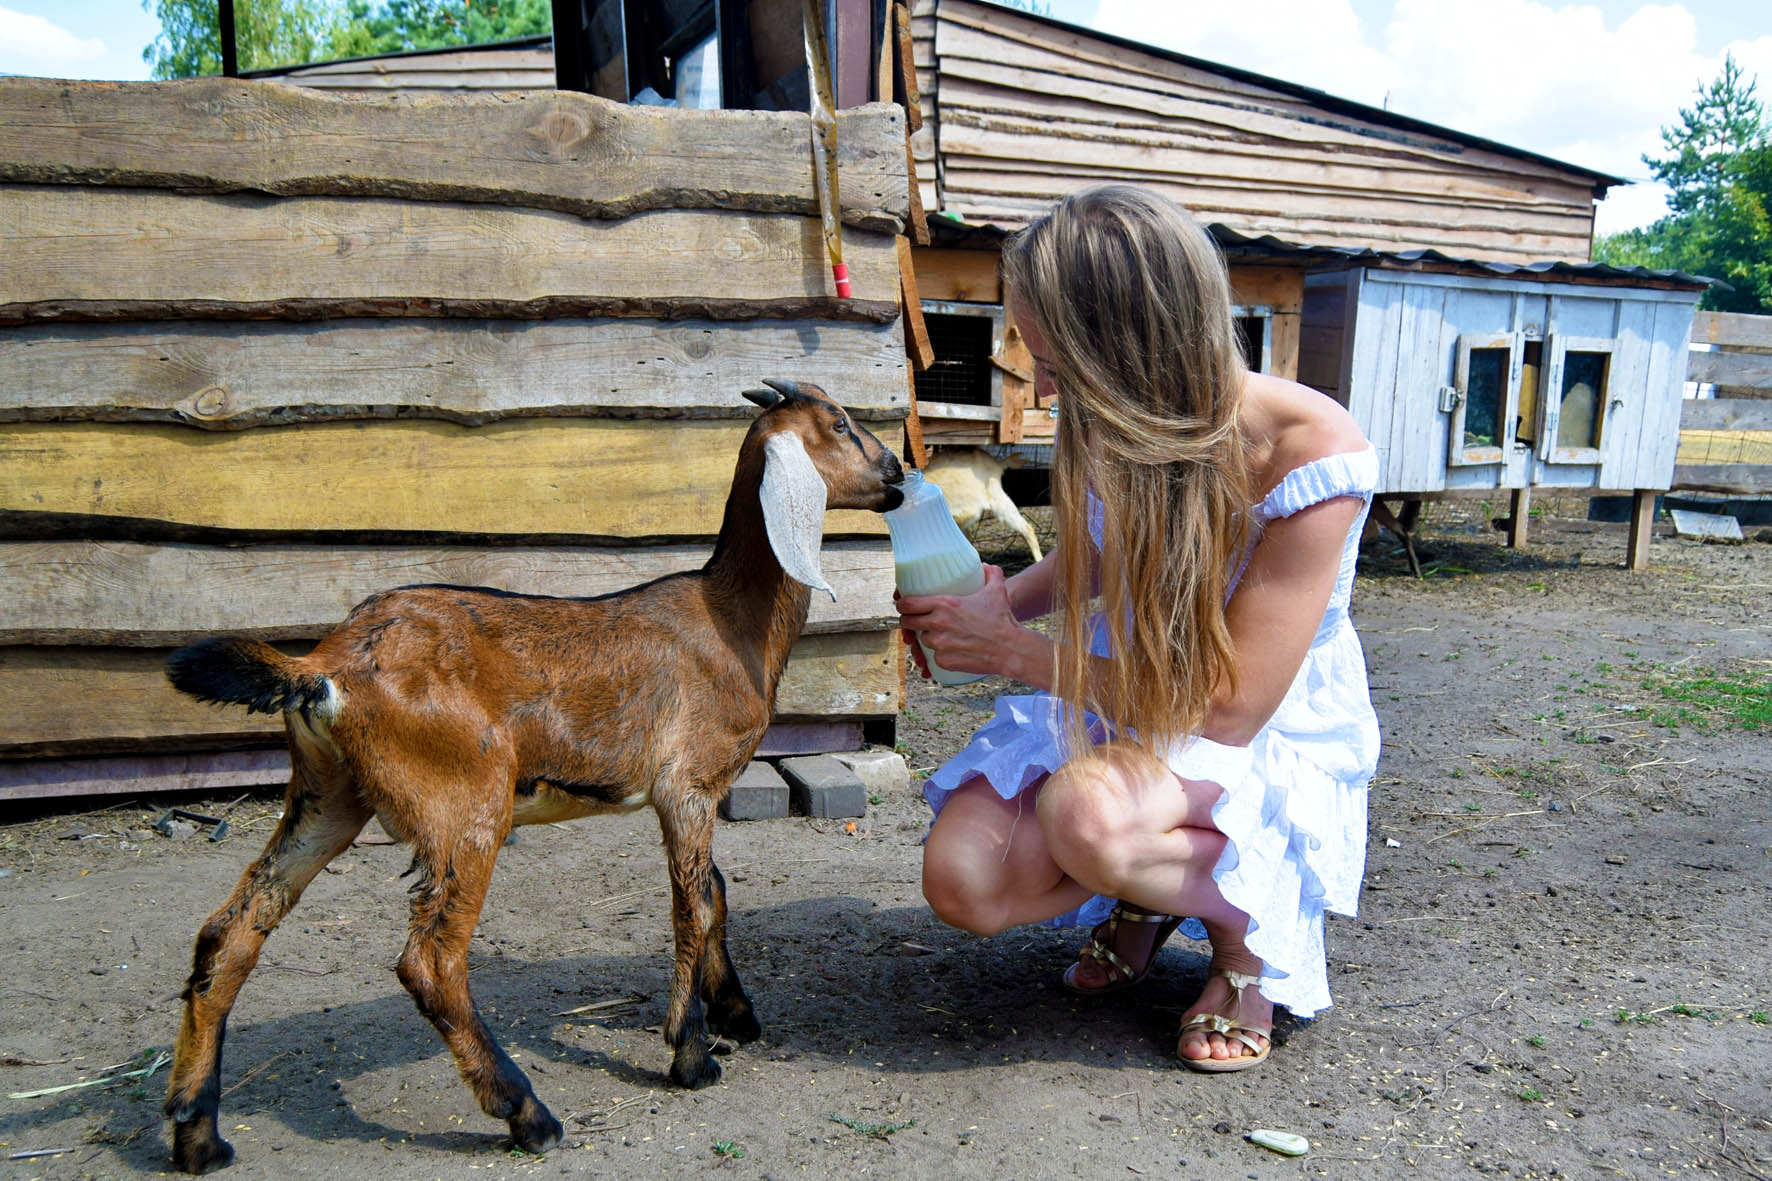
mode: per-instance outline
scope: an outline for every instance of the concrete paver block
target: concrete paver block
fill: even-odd
[[[882,796],[909,791],[911,784],[909,772],[904,757],[894,751],[883,749],[872,749],[860,751],[834,753],[832,757],[849,768],[861,781],[869,793]]]
[[[816,818],[860,817],[866,815],[867,789],[854,772],[830,754],[783,758],[778,765],[789,786],[791,807],[794,812]]]
[[[757,820],[786,818],[790,813],[790,793],[788,784],[771,764],[754,759],[737,776],[727,797],[719,806],[719,815],[726,820]]]

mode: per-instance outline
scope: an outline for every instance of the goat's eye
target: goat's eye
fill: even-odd
[[[848,433],[850,428],[849,421],[845,418],[838,418],[833,426],[836,433]]]

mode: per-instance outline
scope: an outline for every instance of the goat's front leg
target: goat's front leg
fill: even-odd
[[[299,756],[282,817],[258,859],[246,870],[228,899],[204,924],[196,940],[192,971],[182,995],[184,1007],[164,1109],[172,1125],[174,1167],[189,1173],[201,1173],[230,1164],[235,1153],[218,1132],[221,1054],[227,1019],[239,992],[256,963],[266,937],[288,913],[317,872],[352,841],[371,815],[336,774],[309,768]]]
[[[516,1147],[541,1155],[559,1144],[564,1128],[535,1095],[529,1080],[492,1037],[473,1004],[468,983],[468,948],[484,902],[496,856],[509,827],[487,822],[449,832],[447,846],[415,848],[415,861],[422,876],[413,893],[410,937],[397,966],[397,975],[422,1014],[434,1025],[453,1054],[460,1073],[484,1111],[492,1117],[506,1120]]]
[[[715,810],[713,797],[689,788],[667,790],[654,788],[654,800],[664,839],[673,899],[672,916],[675,952],[672,988],[664,1033],[674,1052],[670,1075],[674,1083],[692,1089],[718,1082],[722,1069],[710,1054],[707,1023],[702,1000],[704,966],[709,935],[714,925],[715,872],[711,855]]]
[[[705,937],[700,969],[701,994],[708,1006],[708,1022],[713,1031],[741,1043],[749,1043],[761,1036],[761,1027],[749,998],[742,987],[729,953],[726,938],[727,909],[725,879],[710,857],[710,924]]]

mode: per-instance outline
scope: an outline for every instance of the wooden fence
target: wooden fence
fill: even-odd
[[[1673,489],[1740,495],[1772,494],[1772,317],[1701,311],[1695,315],[1687,380],[1715,386],[1715,398],[1687,399],[1682,406],[1680,441],[1673,481]]]
[[[159,671],[167,648],[209,632],[234,631],[304,646],[372,591],[418,582],[469,583],[528,593],[597,594],[702,563],[717,532],[739,442],[754,410],[738,393],[769,376],[821,383],[897,449],[908,402],[896,243],[907,209],[903,112],[879,103],[839,115],[845,249],[857,298],[838,301],[829,288],[803,114],[636,109],[573,93],[333,96],[273,83],[218,79],[128,85],[0,78],[0,581],[0,694],[12,704],[0,726],[0,798],[241,786],[279,781],[278,720],[199,704],[172,691]],[[876,513],[831,513],[825,566],[840,600],[819,602],[785,675],[766,753],[854,748],[867,721],[895,717],[904,691],[884,525]]]

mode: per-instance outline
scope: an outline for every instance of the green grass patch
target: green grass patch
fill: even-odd
[[[1669,728],[1690,725],[1701,732],[1717,727],[1755,731],[1772,728],[1772,673],[1745,670],[1729,671],[1712,669],[1676,678],[1665,674],[1653,675],[1643,681],[1641,685],[1669,703],[1667,708],[1655,711],[1651,716],[1653,723]]]

